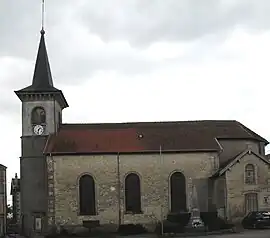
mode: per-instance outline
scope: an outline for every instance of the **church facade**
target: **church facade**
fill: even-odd
[[[73,229],[85,226],[89,227],[99,226],[112,231],[124,224],[136,223],[142,224],[151,231],[157,222],[165,219],[169,212],[191,211],[196,208],[201,212],[210,212],[217,211],[220,216],[233,221],[241,219],[250,210],[270,210],[270,176],[269,161],[266,157],[264,149],[269,142],[237,121],[198,121],[86,124],[62,124],[62,110],[69,106],[61,90],[54,87],[45,44],[44,32],[42,30],[32,85],[15,92],[22,102],[22,154],[20,160],[21,227],[25,235],[32,236],[38,233],[46,234],[56,228]]]

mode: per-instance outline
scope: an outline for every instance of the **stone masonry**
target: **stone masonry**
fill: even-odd
[[[270,200],[264,198],[270,198],[269,179],[269,165],[263,161],[253,154],[247,154],[226,173],[227,200],[227,211],[228,217],[232,218],[235,221],[241,220],[245,214],[245,193],[256,192],[258,195],[258,204],[259,210],[270,210]],[[255,164],[256,184],[250,185],[245,184],[244,170],[245,166],[250,163]]]
[[[184,174],[186,179],[187,201],[187,207],[189,208],[191,190],[192,184],[196,184],[201,211],[207,211],[208,201],[207,183],[208,179],[218,167],[217,154],[213,153],[186,153],[184,154],[152,154],[144,155],[140,154],[124,155],[120,155],[119,159],[120,169],[120,193],[119,195],[117,169],[117,155],[83,156],[62,156],[48,157],[47,162],[53,160],[54,176],[54,184],[49,184],[49,189],[51,196],[53,194],[50,188],[54,187],[54,205],[50,204],[54,208],[55,222],[57,225],[72,226],[81,226],[83,220],[100,220],[101,225],[112,224],[117,229],[119,220],[119,206],[118,201],[120,200],[121,213],[120,224],[135,223],[142,223],[149,226],[149,228],[159,220],[161,216],[161,208],[164,218],[170,209],[169,190],[169,179],[171,174],[176,171],[180,171]],[[86,173],[90,174],[95,178],[96,192],[96,203],[98,214],[97,216],[78,216],[78,183],[79,177]],[[142,209],[143,213],[134,215],[124,214],[124,180],[126,175],[131,172],[135,172],[140,176],[141,180]],[[53,209],[49,215],[53,216]],[[54,218],[48,218],[52,222]],[[51,165],[47,167],[51,168]]]

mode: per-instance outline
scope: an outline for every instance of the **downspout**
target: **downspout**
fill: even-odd
[[[55,106],[56,108],[55,103],[55,99],[54,102],[54,134],[57,132],[58,128],[57,129],[56,116],[56,110]]]
[[[164,185],[162,181],[163,181],[161,178],[160,183],[161,192],[160,196],[161,194],[160,205],[160,215],[161,231],[161,235],[162,237],[164,232],[163,215],[163,211],[164,195]],[[162,154],[162,147],[160,143],[160,148],[158,149],[160,149],[159,153],[160,159],[160,176],[162,176],[163,161]]]
[[[224,180],[225,180],[223,184],[224,188],[224,198],[225,196],[224,201],[225,199],[224,206],[224,216],[227,221],[228,219],[228,214],[229,216],[228,208],[229,210],[228,203],[228,197],[227,184],[226,173],[223,175],[225,176]],[[220,157],[221,153],[225,150],[224,149],[220,143],[219,142],[217,138],[215,138],[216,141],[220,148],[220,151],[218,153],[218,160],[219,164],[218,165],[218,170],[220,166]]]
[[[119,153],[118,151],[117,158],[117,188],[118,192],[117,190],[118,198],[118,227],[120,227],[121,223],[121,214],[122,216],[121,211],[121,188],[120,173],[120,158]]]
[[[219,142],[217,138],[215,138],[215,140],[218,145],[220,149],[218,152],[218,167],[217,165],[218,169],[220,165],[220,156],[221,154],[224,150],[222,146]]]
[[[227,186],[227,180],[226,178],[227,174],[225,171],[224,177],[225,175],[224,183],[225,183],[224,185],[225,189],[224,187],[225,202],[224,212],[225,214],[224,213],[225,218],[227,221],[230,220],[229,211],[228,195]]]

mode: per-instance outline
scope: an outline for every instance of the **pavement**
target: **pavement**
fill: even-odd
[[[265,229],[263,230],[245,230],[239,233],[221,234],[214,234],[206,235],[192,236],[195,238],[207,238],[205,237],[214,238],[270,238],[270,229]],[[152,234],[142,234],[140,235],[119,236],[112,236],[115,238],[160,238],[162,237]],[[187,236],[179,235],[181,236],[175,235],[171,235],[173,236],[165,236],[163,237],[167,237],[182,238],[189,237],[191,236]],[[10,238],[16,238],[13,236],[6,236]],[[23,238],[25,237],[19,236],[15,237],[18,238]]]
[[[211,235],[208,237],[215,238],[221,237],[224,238],[258,238],[270,238],[270,229],[266,230],[267,229],[263,230],[246,230],[240,233],[224,234],[215,235]],[[202,238],[207,236],[197,236],[197,238]]]
[[[239,233],[221,234],[215,234],[199,236],[194,236],[192,237],[201,238],[207,238],[205,237],[214,238],[256,238],[270,238],[270,229],[266,230],[266,229],[264,230],[244,230],[243,232]],[[123,236],[117,236],[117,238],[155,238],[159,236],[154,235],[149,235],[143,234],[141,235]],[[175,235],[170,237],[178,238],[191,237],[189,236],[182,236],[184,235],[179,236]],[[168,238],[171,236],[163,236]]]

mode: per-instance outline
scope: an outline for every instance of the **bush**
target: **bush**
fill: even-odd
[[[183,225],[178,223],[167,221],[169,220],[164,220],[163,223],[163,233],[183,233],[185,230],[184,226],[181,226]],[[155,231],[157,234],[161,234],[161,222],[159,222],[156,227]]]
[[[233,227],[233,224],[228,223],[228,222],[221,218],[217,216],[217,212],[201,212],[200,215],[201,218],[204,223],[205,226],[207,226],[209,231],[219,230],[224,229],[229,229]]]
[[[127,225],[123,225],[119,226],[118,231],[118,232],[120,235],[124,235],[139,234],[145,233],[148,231],[140,224],[125,224]]]
[[[185,212],[179,212],[177,213],[169,213],[167,216],[167,220],[173,223],[177,223],[183,227],[185,227],[188,223],[190,219],[191,215],[191,213]]]

